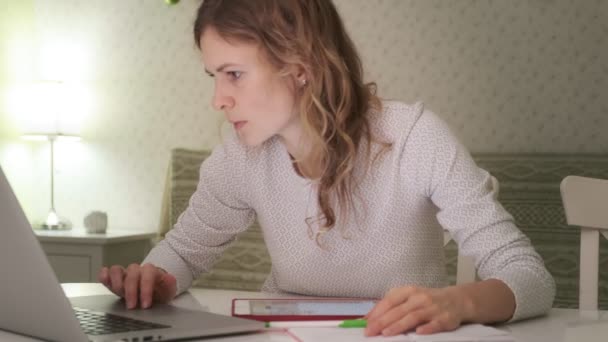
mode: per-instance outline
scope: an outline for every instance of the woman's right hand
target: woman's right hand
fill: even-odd
[[[177,289],[176,284],[176,278],[162,269],[153,265],[148,263],[143,265],[135,264],[131,264],[127,268],[117,265],[102,268],[99,273],[98,280],[111,291],[117,295],[125,299],[128,310],[139,307],[144,308],[148,308],[154,303],[167,303],[175,297]]]

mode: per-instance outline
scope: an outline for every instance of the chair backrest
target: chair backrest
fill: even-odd
[[[608,238],[608,180],[599,179],[576,176],[566,176],[561,183],[560,189],[567,222],[570,225],[579,226],[581,230],[580,251],[579,300],[579,308],[583,310],[594,310],[598,309],[599,236],[600,232]]]

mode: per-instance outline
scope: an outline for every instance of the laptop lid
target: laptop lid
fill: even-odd
[[[230,334],[259,330],[265,326],[262,322],[214,314],[206,312],[181,309],[170,305],[155,305],[149,310],[127,310],[124,303],[115,296],[95,296],[72,298],[70,302],[66,297],[20,205],[0,166],[0,246],[0,270],[3,284],[0,288],[0,329],[47,340],[60,341],[114,341],[118,339],[129,341],[142,341],[140,336],[152,341]],[[83,308],[170,326],[151,334],[145,331],[136,331],[107,335],[85,335],[72,309],[72,304]]]
[[[88,341],[87,337],[81,329],[78,321],[74,315],[70,304],[62,290],[56,277],[22,209],[0,166],[0,271],[2,275],[2,284],[0,291],[0,329],[35,337],[58,341]]]

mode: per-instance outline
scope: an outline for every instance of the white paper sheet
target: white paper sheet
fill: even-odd
[[[375,336],[377,337],[365,337],[363,333],[363,329],[357,328],[336,328],[325,327],[321,328],[290,328],[289,331],[303,342],[317,342],[321,341],[342,342],[373,341],[409,342],[416,342],[405,335],[401,335],[389,337]]]
[[[324,341],[341,342],[372,341],[409,342],[504,342],[513,342],[514,338],[509,333],[502,330],[477,324],[465,325],[454,331],[434,334],[430,335],[420,335],[411,333],[388,337],[379,336],[371,337],[365,337],[363,333],[363,329],[351,328],[331,328],[327,327],[319,328],[292,328],[288,330],[303,342],[313,342]]]

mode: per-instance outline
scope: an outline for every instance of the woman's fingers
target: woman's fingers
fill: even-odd
[[[157,277],[157,281],[154,293],[155,297],[155,301],[162,303],[167,303],[175,297],[177,289],[177,285],[176,278],[172,275],[168,273],[160,271],[160,275]]]
[[[387,336],[391,336],[415,329],[417,333],[424,334],[453,330],[461,324],[464,315],[463,308],[458,299],[458,292],[447,289],[434,289],[410,287],[404,287],[391,290],[374,308],[368,315],[368,319],[365,336],[374,336],[380,334]]]
[[[156,279],[160,276],[160,272],[158,268],[151,264],[145,264],[141,267],[140,290],[140,302],[142,308],[147,308],[151,306],[157,281]]]
[[[382,329],[381,334],[385,336],[391,336],[403,333],[403,332],[410,331],[421,325],[433,320],[436,314],[436,309],[431,307],[424,307],[417,310],[411,311],[406,314]]]
[[[407,287],[397,288],[392,289],[385,295],[383,299],[378,302],[374,307],[365,317],[368,321],[372,321],[383,315],[388,311],[394,307],[399,305],[407,300],[412,293],[416,292],[417,288],[408,286]]]
[[[427,323],[416,328],[416,333],[421,335],[426,334],[431,334],[447,330],[442,328],[442,326],[438,320],[434,320],[432,321]]]
[[[139,299],[140,277],[140,266],[137,264],[131,264],[127,269],[126,273],[126,277],[124,279],[124,290],[125,296],[124,296],[128,309],[135,309],[138,305]]]
[[[410,324],[422,324],[419,310],[423,308],[430,312],[431,309],[437,311],[437,307],[433,303],[433,298],[429,292],[423,291],[411,293],[411,290],[405,290],[410,292],[408,297],[401,303],[394,306],[380,316],[375,316],[369,319],[365,332],[367,336],[373,336],[380,333],[385,334],[385,330],[397,322],[411,315],[408,319],[401,323],[404,329],[410,330],[416,327]],[[389,329],[390,331],[395,329]]]
[[[124,297],[124,291],[123,280],[125,271],[123,267],[118,265],[115,265],[110,267],[109,271],[110,279],[109,289],[114,293],[120,297]]]
[[[163,303],[167,303],[175,297],[177,288],[176,285],[176,281],[175,277],[153,265],[149,264],[142,265],[140,284],[140,299],[142,308],[147,308],[151,306],[153,302]]]
[[[110,281],[109,274],[109,269],[106,267],[102,267],[98,274],[98,281],[103,284],[106,288],[109,288]]]
[[[168,303],[175,297],[177,290],[177,282],[174,276],[159,268],[151,264],[132,264],[125,270],[122,266],[116,265],[109,267],[103,267],[98,274],[98,280],[115,294],[125,299],[127,308],[133,309],[139,306],[143,308],[148,308],[155,302],[164,303]]]

